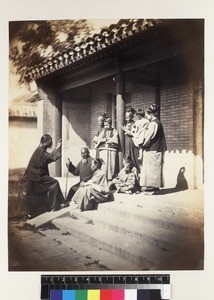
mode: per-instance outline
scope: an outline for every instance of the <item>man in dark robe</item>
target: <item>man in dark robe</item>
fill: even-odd
[[[27,202],[29,209],[29,213],[32,217],[42,213],[46,211],[54,211],[66,206],[66,202],[63,195],[58,181],[49,175],[48,165],[53,162],[57,161],[61,156],[60,149],[62,144],[60,139],[55,149],[50,153],[45,150],[52,147],[52,139],[50,135],[44,134],[41,139],[41,142],[39,146],[34,152],[30,159],[24,176],[27,180]]]
[[[80,178],[80,182],[75,185],[71,187],[68,193],[67,199],[66,199],[68,202],[71,201],[71,200],[73,196],[80,186],[92,178],[93,173],[91,169],[91,162],[95,159],[90,156],[90,154],[89,150],[87,147],[83,147],[81,150],[81,155],[82,159],[81,160],[76,167],[75,167],[69,159],[68,163],[66,165],[68,169],[68,171],[74,175],[79,176]]]

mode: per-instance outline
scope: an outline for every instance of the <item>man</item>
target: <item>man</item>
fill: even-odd
[[[35,216],[46,211],[54,211],[66,206],[64,197],[60,188],[58,181],[49,175],[48,165],[53,162],[57,160],[61,157],[60,150],[62,144],[60,139],[55,149],[51,153],[47,152],[47,149],[52,147],[52,139],[50,135],[44,134],[41,138],[40,144],[33,154],[28,164],[26,171],[24,175],[28,182],[27,193],[27,200],[30,212],[30,216],[31,215]],[[45,200],[41,202],[42,196],[45,196]]]
[[[82,184],[83,183],[87,182],[88,180],[92,178],[93,173],[91,169],[91,162],[94,160],[90,155],[89,149],[87,147],[83,147],[81,150],[81,155],[82,159],[81,160],[76,167],[75,167],[69,159],[68,163],[66,165],[68,169],[68,171],[74,175],[79,176],[80,176],[80,182],[70,188],[67,198],[67,201],[71,201],[72,198],[75,193]]]

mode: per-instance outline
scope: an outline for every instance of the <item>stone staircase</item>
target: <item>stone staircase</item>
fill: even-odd
[[[77,251],[82,251],[86,257],[96,253],[97,261],[105,265],[107,270],[137,270],[198,270],[203,269],[203,191],[195,190],[188,190],[180,192],[149,196],[141,194],[134,195],[114,194],[114,201],[106,203],[100,204],[97,211],[90,211],[80,212],[73,204],[57,215],[51,222],[60,230],[54,233],[58,241],[64,244],[68,248],[74,247],[75,241],[78,241],[79,245]],[[94,265],[94,271],[96,271],[96,265]],[[81,266],[79,270],[84,271]]]

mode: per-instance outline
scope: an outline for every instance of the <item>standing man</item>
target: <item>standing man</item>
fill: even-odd
[[[64,197],[60,188],[59,182],[55,178],[50,177],[48,167],[49,164],[58,160],[61,156],[60,149],[62,144],[60,139],[55,149],[51,153],[47,152],[47,149],[52,147],[52,137],[48,134],[44,134],[41,138],[40,144],[38,148],[34,152],[28,164],[26,171],[24,175],[28,182],[27,194],[28,202],[30,210],[30,214],[37,215],[40,213],[47,211],[54,211],[66,206]],[[44,195],[47,197],[45,203],[38,202],[38,197]]]
[[[105,162],[102,166],[102,170],[106,176],[107,180],[110,181],[114,178],[116,177],[118,166],[118,160],[119,140],[119,136],[118,131],[114,128],[112,126],[112,120],[108,117],[104,122],[104,129],[103,129],[98,137],[99,154],[100,158]]]
[[[66,165],[68,169],[68,171],[74,175],[79,176],[80,178],[80,182],[70,188],[67,198],[67,201],[71,201],[71,200],[73,196],[80,186],[92,178],[93,173],[91,167],[91,163],[94,159],[90,156],[90,152],[88,148],[87,147],[83,147],[81,150],[81,155],[82,159],[81,160],[76,167],[72,164],[73,163],[69,160]]]

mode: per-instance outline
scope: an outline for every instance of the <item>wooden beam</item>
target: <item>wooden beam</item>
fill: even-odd
[[[151,86],[156,87],[156,81],[144,79],[139,77],[137,77],[130,75],[126,75],[126,82],[129,83],[133,83],[140,84],[146,86]]]
[[[103,69],[99,71],[91,72],[92,73],[88,76],[83,75],[82,78],[78,79],[75,80],[74,78],[70,80],[71,81],[60,85],[59,86],[59,90],[60,92],[88,84],[114,75],[116,74],[116,66],[109,66],[109,68],[107,69]]]
[[[159,48],[158,47],[158,52],[153,53],[136,59],[126,60],[123,64],[123,71],[127,71],[150,65],[172,57],[175,57],[181,54],[183,54],[192,50],[193,50],[194,46],[195,45],[190,45],[187,44],[183,45],[173,46],[167,47],[169,46],[163,46]]]

